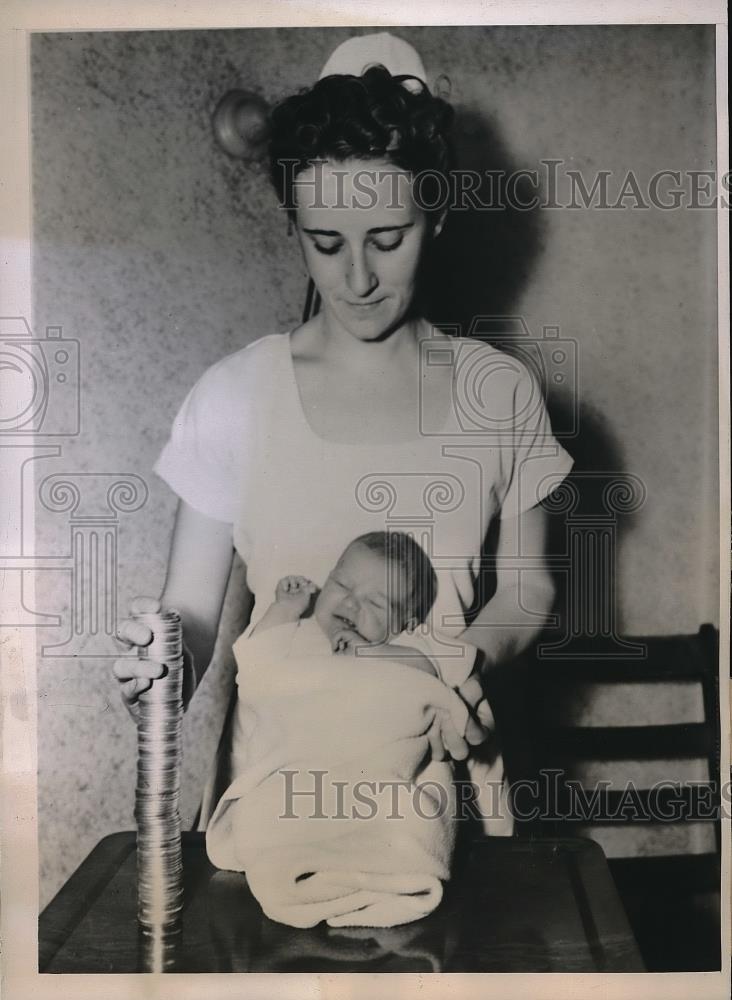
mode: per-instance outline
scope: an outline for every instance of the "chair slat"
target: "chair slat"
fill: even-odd
[[[720,796],[718,785],[711,783],[673,787],[664,786],[656,789],[586,788],[576,782],[572,788],[560,787],[558,809],[571,822],[608,822],[625,817],[630,821],[649,823],[668,823],[686,821],[714,821],[719,818]]]
[[[602,760],[684,758],[707,757],[714,752],[714,737],[707,724],[691,724],[650,726],[581,727],[558,729],[547,728],[539,737],[541,760],[550,759],[564,765],[572,759],[595,759]]]
[[[622,891],[647,891],[651,885],[658,894],[682,894],[690,891],[695,892],[719,891],[721,879],[721,868],[719,855],[713,854],[685,854],[650,857],[622,858],[607,859],[610,869],[617,886]]]

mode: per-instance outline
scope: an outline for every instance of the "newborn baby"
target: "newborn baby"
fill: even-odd
[[[402,633],[410,634],[425,620],[435,600],[437,579],[429,559],[420,546],[409,536],[401,532],[373,532],[358,537],[349,544],[330,573],[314,604],[313,618],[328,640],[332,652],[343,655],[374,656],[398,662],[437,676],[438,672],[431,660],[414,646],[393,642]],[[302,576],[288,576],[279,581],[273,602],[250,633],[254,635],[274,627],[299,621],[309,609],[317,587],[313,582]]]
[[[457,826],[457,799],[452,764],[434,759],[431,738],[439,719],[448,719],[459,734],[466,732],[468,709],[442,676],[457,667],[443,664],[438,640],[418,634],[436,598],[437,580],[428,556],[412,538],[401,532],[376,532],[359,536],[346,547],[320,590],[307,578],[293,575],[278,582],[274,603],[234,642],[239,696],[233,720],[233,780],[219,802],[207,829],[208,856],[217,867],[245,872],[250,889],[269,918],[304,928],[325,920],[332,926],[392,926],[422,918],[440,902],[443,883],[449,878]],[[459,666],[458,684],[471,669],[467,653]],[[371,658],[365,666],[356,659]]]
[[[354,539],[344,550],[320,590],[304,576],[280,579],[273,604],[234,642],[239,696],[232,724],[233,779],[217,806],[205,834],[209,858],[217,867],[245,872],[250,889],[269,918],[294,926],[310,927],[325,919],[331,926],[393,926],[422,918],[437,906],[450,873],[458,820],[458,799],[453,764],[440,758],[432,736],[446,718],[461,735],[468,724],[468,710],[454,690],[471,672],[476,649],[465,644],[449,645],[436,631],[424,636],[418,626],[427,619],[436,597],[437,578],[428,556],[410,536],[400,532],[373,532]],[[467,761],[472,781],[482,762]],[[486,818],[496,815],[482,808],[482,791],[476,800]],[[355,660],[372,658],[366,669]]]
[[[419,544],[408,534],[398,531],[376,531],[361,535],[349,543],[320,589],[308,578],[292,574],[278,581],[274,601],[256,623],[252,623],[233,646],[237,661],[258,663],[263,671],[269,672],[268,662],[304,656],[340,655],[402,664],[435,677],[452,688],[461,684],[473,669],[476,648],[464,643],[456,645],[433,631],[425,633],[417,628],[426,621],[437,595],[438,581],[430,559]],[[241,685],[241,672],[236,676],[241,696],[233,722],[233,771],[238,774],[248,758],[246,683]],[[445,759],[437,718],[429,734],[430,751],[435,760]],[[493,726],[487,702],[482,702],[477,713],[485,725]]]

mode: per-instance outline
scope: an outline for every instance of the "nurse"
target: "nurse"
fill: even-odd
[[[539,633],[555,595],[546,563],[547,514],[540,503],[568,473],[573,461],[554,438],[538,384],[523,363],[481,342],[439,334],[423,313],[420,301],[420,268],[449,220],[449,204],[438,200],[452,169],[451,108],[415,76],[394,75],[378,64],[357,75],[332,72],[306,91],[287,98],[271,114],[271,180],[299,241],[305,265],[320,297],[320,310],[303,324],[284,332],[247,331],[248,345],[209,368],[187,395],[155,469],[179,497],[165,586],[159,599],[137,598],[131,612],[174,606],[182,616],[186,657],[186,699],[191,697],[211,659],[234,549],[246,565],[248,586],[255,597],[252,622],[270,605],[279,579],[296,570],[321,586],[345,545],[357,535],[391,528],[411,531],[429,554],[438,577],[438,593],[429,624],[429,639],[443,656],[464,656],[466,647],[479,650],[472,675],[458,691],[472,710],[481,702],[484,676],[524,651]],[[475,712],[466,734],[457,733],[447,718],[440,719],[431,738],[434,756],[462,758],[487,735]],[[125,702],[134,716],[137,699],[162,672],[158,663],[126,657],[113,665]],[[483,606],[477,584],[487,534],[497,538],[495,592]],[[118,633],[128,643],[144,647],[152,638],[147,627],[128,619]]]

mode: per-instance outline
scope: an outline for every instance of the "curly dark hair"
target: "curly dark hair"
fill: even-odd
[[[292,217],[294,213],[294,181],[298,173],[315,161],[384,160],[415,175],[425,173],[420,182],[421,198],[426,211],[439,206],[435,188],[442,190],[446,179],[453,167],[454,157],[451,129],[454,111],[444,99],[432,95],[425,83],[416,77],[405,75],[393,76],[384,66],[370,67],[362,76],[334,74],[323,78],[310,88],[283,100],[271,111],[269,149],[270,177],[281,204]]]
[[[407,619],[415,617],[419,624],[425,621],[437,596],[438,580],[430,559],[424,550],[412,536],[400,531],[374,531],[359,536],[350,543],[347,548],[360,544],[381,556],[391,564],[400,567],[405,575],[408,590],[406,594],[397,594],[403,601]]]

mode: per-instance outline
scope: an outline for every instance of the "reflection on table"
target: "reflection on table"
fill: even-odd
[[[643,971],[642,962],[599,846],[588,840],[492,838],[471,841],[461,856],[440,907],[420,921],[392,928],[330,928],[324,923],[310,929],[296,929],[268,920],[251,894],[243,874],[215,870],[207,859],[203,834],[184,834],[183,845],[186,899],[181,929],[167,944],[166,966],[174,972],[394,972],[405,973],[460,972]],[[107,836],[94,850],[42,914],[39,923],[39,971],[53,973],[124,973],[145,971],[145,944],[136,921],[136,865],[134,832]]]

